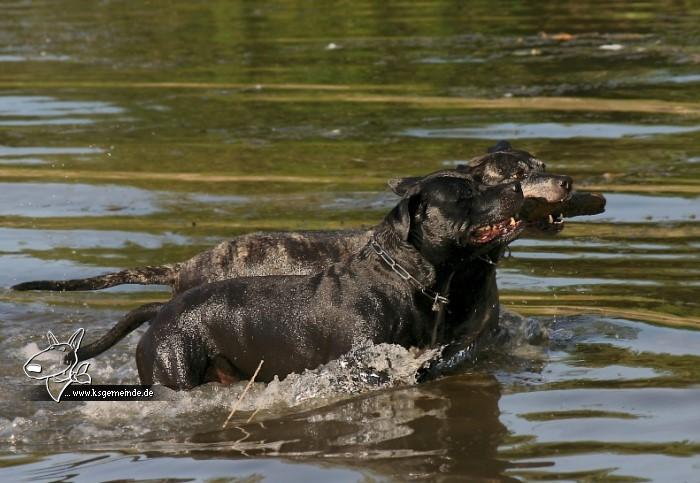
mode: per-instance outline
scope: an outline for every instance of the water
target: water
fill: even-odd
[[[700,9],[691,2],[519,2],[317,2],[214,2],[84,3],[10,0],[0,2],[0,374],[4,394],[0,403],[0,478],[4,481],[172,480],[267,479],[271,481],[548,480],[700,481],[700,307],[696,296],[700,287],[700,102]],[[156,403],[53,403],[18,400],[18,390],[29,384],[20,367],[50,329],[66,338],[77,326],[96,336],[136,305],[168,297],[162,288],[130,286],[96,293],[12,293],[8,286],[27,279],[81,277],[119,268],[184,260],[220,240],[253,230],[352,228],[373,225],[394,201],[385,188],[387,178],[430,172],[478,155],[501,136],[538,155],[551,171],[573,175],[577,188],[603,191],[609,200],[606,214],[572,220],[558,237],[517,240],[498,273],[503,306],[522,315],[503,320],[517,335],[509,347],[483,354],[476,365],[434,383],[415,385],[407,373],[426,355],[387,347],[360,349],[359,365],[337,363],[269,386],[255,384],[227,430],[220,426],[244,386],[208,387]],[[141,332],[136,332],[91,364],[93,382],[136,383],[133,350]]]
[[[477,128],[429,129],[409,129],[403,132],[405,136],[443,138],[467,138],[496,140],[505,139],[535,139],[539,138],[556,139],[581,138],[608,139],[615,139],[623,137],[643,137],[664,134],[670,134],[696,132],[700,130],[700,126],[640,125],[630,125],[607,123],[571,123],[567,124],[555,123],[534,123],[530,124],[518,123],[502,123]]]

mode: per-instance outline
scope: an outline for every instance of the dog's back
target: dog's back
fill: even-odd
[[[353,231],[251,233],[223,242],[179,265],[177,277],[174,284],[174,292],[179,293],[202,284],[231,278],[274,275],[304,275],[313,273],[360,250],[369,240],[370,232],[357,230]]]

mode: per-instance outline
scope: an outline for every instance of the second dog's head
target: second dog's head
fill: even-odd
[[[436,177],[467,175],[473,177],[475,181],[492,186],[517,182],[521,184],[528,212],[538,212],[546,211],[546,206],[559,207],[571,197],[573,180],[568,176],[548,173],[545,172],[545,164],[527,151],[514,150],[509,143],[502,141],[490,148],[488,154],[477,157],[471,160],[468,165],[459,165],[455,169],[439,171],[420,177],[395,178],[389,181],[390,188],[397,194],[401,196],[417,183]],[[561,220],[557,219],[558,212],[552,217],[546,216],[529,220],[543,231],[557,231],[564,227]]]

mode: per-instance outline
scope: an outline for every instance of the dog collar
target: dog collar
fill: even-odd
[[[404,280],[414,284],[420,291],[424,295],[434,301],[433,302],[432,310],[437,313],[440,309],[440,304],[448,304],[450,299],[427,287],[414,277],[410,273],[391,257],[388,253],[376,239],[373,236],[370,241],[370,245],[375,253],[401,278]]]

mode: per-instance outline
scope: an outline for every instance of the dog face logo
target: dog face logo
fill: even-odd
[[[49,346],[30,357],[23,367],[25,373],[30,379],[45,380],[48,393],[54,401],[59,402],[62,395],[67,387],[72,383],[83,384],[91,384],[91,378],[87,371],[90,363],[84,362],[79,364],[77,354],[84,332],[83,327],[75,331],[67,342],[60,343],[51,331],[47,331]]]

